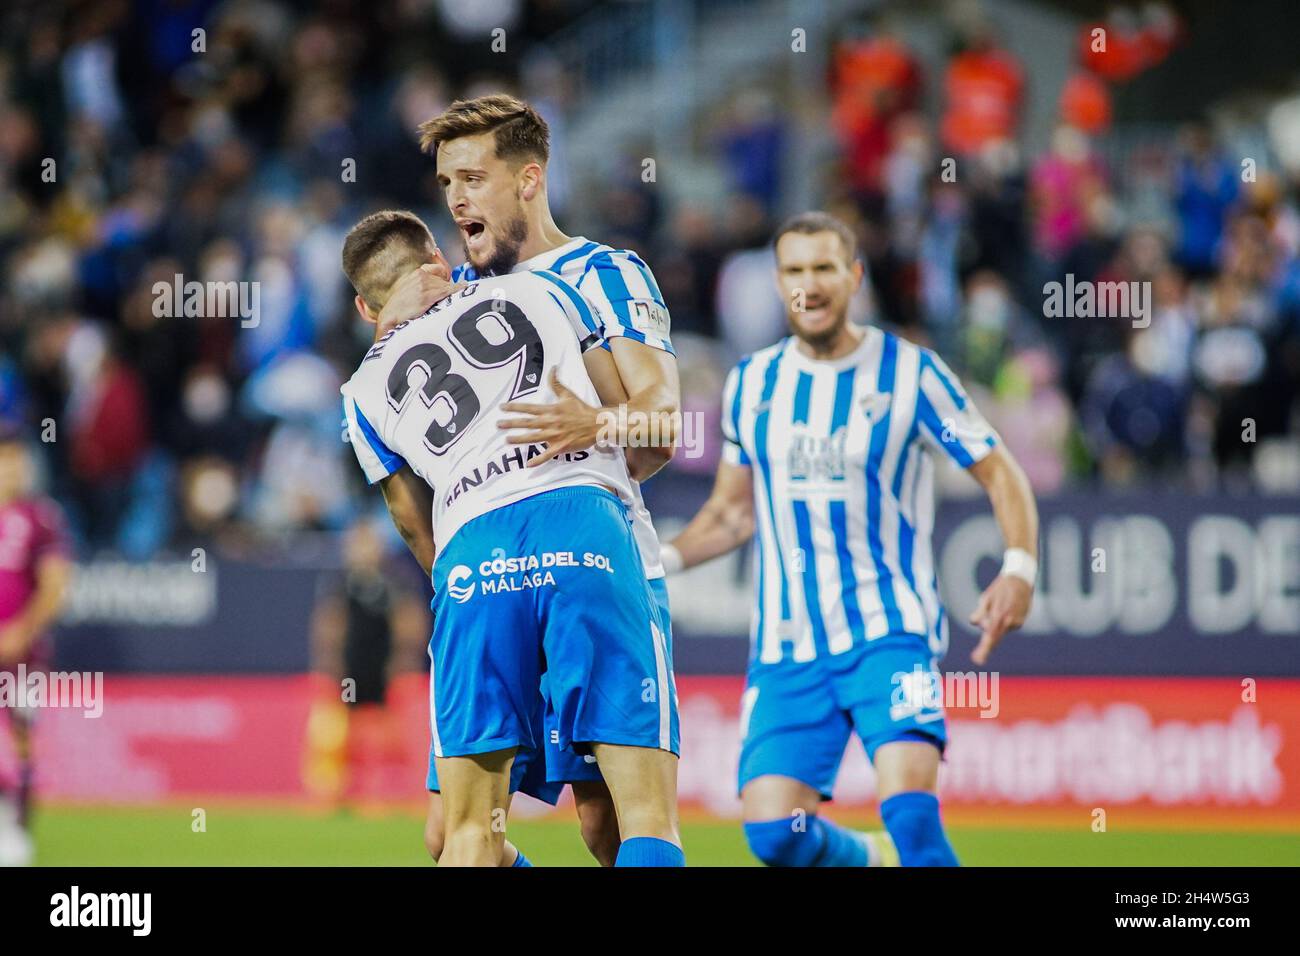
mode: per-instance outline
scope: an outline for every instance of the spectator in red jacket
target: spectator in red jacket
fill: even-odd
[[[85,534],[91,546],[111,546],[129,497],[130,483],[149,448],[149,423],[144,388],[137,373],[112,353],[104,333],[92,325],[84,325],[73,333],[68,344],[67,367],[70,390],[65,424],[70,444],[69,460],[73,489]]]

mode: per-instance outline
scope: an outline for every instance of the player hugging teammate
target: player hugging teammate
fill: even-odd
[[[679,394],[665,306],[650,272],[634,254],[563,234],[554,223],[546,198],[547,128],[533,109],[509,96],[459,102],[423,126],[424,146],[434,154],[450,211],[463,234],[469,263],[452,278],[425,225],[410,213],[386,212],[366,218],[349,233],[342,256],[362,318],[375,324],[376,342],[343,392],[351,442],[370,481],[380,483],[392,517],[435,585],[430,698],[432,734],[426,843],[441,864],[528,865],[501,831],[511,794],[520,789],[554,804],[563,785],[572,784],[584,837],[598,860],[619,865],[682,865],[676,815],[677,712],[671,662],[671,631],[657,539],[636,485],[671,458],[673,432],[660,447],[625,449],[626,434],[599,448],[605,406],[625,405],[629,423],[641,416],[675,417]]]
[[[709,560],[755,538],[757,593],[739,782],[749,846],[767,864],[796,866],[955,865],[934,796],[945,735],[942,709],[913,676],[935,677],[948,637],[930,550],[933,457],[964,466],[987,491],[1008,548],[1003,568],[969,619],[983,631],[973,658],[982,665],[1003,635],[1026,619],[1036,571],[1037,512],[1024,475],[935,353],[847,320],[849,300],[863,278],[851,231],[824,213],[796,217],[777,233],[778,280],[793,335],[741,362],[728,377],[723,412],[727,452],[709,502],[671,546],[660,548],[637,485],[671,458],[674,430],[659,448],[627,448],[627,434],[606,434],[607,408],[622,406],[618,421],[676,421],[679,392],[667,310],[649,268],[635,254],[560,232],[546,201],[547,128],[533,109],[510,96],[459,101],[420,128],[465,246],[467,263],[452,273],[424,224],[409,212],[382,212],[363,219],[348,236],[342,257],[362,319],[375,325],[375,343],[343,390],[350,440],[369,481],[380,484],[393,521],[434,584],[435,628],[429,645],[431,745],[426,844],[442,865],[530,866],[503,831],[512,793],[520,790],[552,803],[571,784],[586,843],[604,865],[684,865],[676,816],[677,705],[664,574]],[[886,834],[857,834],[817,817],[852,732],[860,736],[876,769]],[[901,680],[907,705],[894,703]]]

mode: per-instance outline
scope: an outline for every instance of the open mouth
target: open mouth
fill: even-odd
[[[806,301],[804,313],[806,319],[817,320],[824,318],[827,314],[828,301],[823,299],[818,299]]]
[[[464,237],[466,245],[472,248],[476,247],[481,244],[486,236],[486,230],[484,224],[480,222],[472,220],[461,220],[458,224]]]

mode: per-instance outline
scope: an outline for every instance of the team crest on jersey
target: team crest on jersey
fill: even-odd
[[[796,432],[792,438],[788,453],[788,472],[791,480],[826,481],[842,480],[846,473],[845,447],[847,431],[844,427],[829,436],[818,436]]]
[[[863,397],[859,403],[868,421],[873,422],[883,419],[889,410],[893,394],[889,392],[873,392]]]

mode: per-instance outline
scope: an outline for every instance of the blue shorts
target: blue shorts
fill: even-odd
[[[548,708],[545,717],[546,738],[544,751],[545,778],[549,785],[585,781],[604,781],[594,757],[589,754],[584,755],[560,746],[557,721],[554,711]],[[677,694],[672,664],[672,640],[670,607],[666,579],[661,577],[649,581],[648,585],[655,603],[660,631],[664,636],[667,649],[668,684],[671,701],[670,711],[672,752],[678,752],[679,731]],[[529,789],[523,791],[534,796]]]
[[[558,743],[558,725],[555,713],[547,706],[544,694],[539,699],[546,736],[542,752],[521,750],[516,756],[512,769],[510,792],[521,792],[554,806],[567,783],[585,781],[604,781],[594,757],[561,748]],[[665,635],[668,652],[669,682],[672,698],[672,738],[675,743],[679,738],[676,686],[672,668],[672,640],[670,606],[666,579],[661,577],[647,582],[658,612],[661,631]],[[431,748],[427,785],[428,790],[437,791],[439,787]]]
[[[738,792],[752,779],[769,774],[796,778],[829,799],[850,734],[856,731],[872,761],[882,743],[911,739],[930,742],[943,751],[947,740],[936,660],[924,638],[908,635],[893,635],[855,647],[845,653],[808,662],[752,663],[742,701],[742,746],[739,764]]]
[[[433,756],[461,756],[512,748],[537,752],[546,740],[545,713],[553,712],[557,746],[583,753],[594,741],[678,751],[675,696],[672,692],[669,651],[632,534],[626,507],[610,492],[585,485],[545,492],[474,518],[459,529],[438,557],[433,570],[435,623],[430,644],[430,707]],[[522,786],[529,767],[522,767],[515,782]]]

